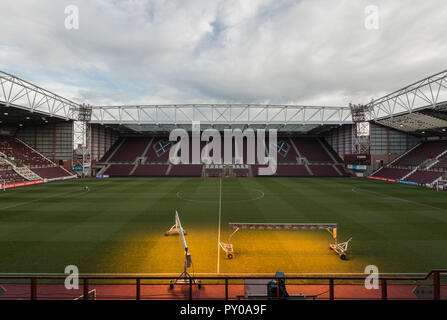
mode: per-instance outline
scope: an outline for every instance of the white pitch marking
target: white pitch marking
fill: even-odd
[[[410,203],[414,204],[431,208],[437,209],[439,210],[440,208],[426,204],[415,201],[409,200],[406,199],[393,196],[385,195],[382,194],[374,191],[362,189],[358,190],[360,189],[356,187],[352,187],[352,192],[358,193],[364,192],[376,195],[386,199],[386,198],[391,199],[393,199],[398,201]]]
[[[54,195],[53,195],[46,197],[36,199],[25,202],[15,204],[3,207],[0,208],[0,210],[10,209],[13,208],[29,204],[40,201],[50,199],[55,198],[66,195],[66,194],[73,193],[71,194],[80,192],[82,191],[69,191],[67,192],[62,193]]]
[[[222,178],[220,178],[219,197],[219,210],[218,229],[218,234],[217,253],[217,274],[221,273],[220,272],[220,246],[221,228],[221,206],[222,200],[221,202],[222,196]]]

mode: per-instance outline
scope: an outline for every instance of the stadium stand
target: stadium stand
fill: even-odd
[[[223,165],[211,164],[209,165],[205,165],[205,176],[210,177],[218,177],[223,175]]]
[[[172,145],[172,143],[168,141],[167,137],[166,139],[156,139],[152,144],[152,145],[147,152],[146,155],[147,161],[146,159],[146,164],[163,164],[168,162],[169,158],[169,151]]]
[[[408,174],[413,170],[409,169],[389,168],[383,168],[377,172],[373,175],[375,177],[392,179],[396,179],[397,180],[401,179],[406,175]]]
[[[237,163],[235,144],[233,140],[232,155],[233,163],[229,165],[187,165],[182,164],[176,165],[169,165],[169,151],[173,144],[167,137],[150,137],[140,138],[128,137],[117,141],[105,154],[99,162],[105,164],[106,169],[103,173],[112,176],[180,176],[198,177],[203,175],[211,177],[224,176],[246,177],[251,176],[258,176],[257,172],[259,167],[255,165],[247,165],[247,143],[244,138],[243,155],[244,163]],[[278,165],[277,176],[311,176],[330,177],[349,176],[344,169],[341,159],[329,144],[324,140],[317,138],[279,137],[277,144],[277,157]],[[305,164],[299,164],[298,159],[306,157]],[[222,139],[221,155],[224,155],[224,144]],[[192,144],[190,140],[190,161],[192,156]],[[207,143],[201,141],[201,150]],[[136,163],[140,158],[141,162]]]
[[[326,151],[323,147],[318,138],[293,138],[292,140],[301,155],[307,159],[309,163],[334,163],[334,161],[331,157]]]
[[[7,157],[17,164],[21,164],[25,165],[29,167],[39,167],[50,166],[54,165],[51,161],[29,147],[25,144],[19,140],[13,137],[7,136],[0,136],[0,152],[4,153]]]
[[[349,175],[346,171],[344,167],[344,165],[335,165],[335,166],[341,174],[343,176],[349,176]]]
[[[6,160],[1,157],[0,158],[0,171],[11,169],[12,167]]]
[[[100,160],[99,162],[102,163],[107,163],[114,154],[119,148],[122,143],[124,143],[125,139],[126,138],[120,138],[111,146]]]
[[[9,136],[0,136],[0,152],[4,158],[0,164],[0,169],[8,169],[2,175],[2,180],[7,180],[11,183],[38,180],[44,178],[50,179],[74,176],[72,174],[63,168],[58,166],[19,139]]]
[[[338,177],[342,175],[336,171],[332,165],[309,165],[309,169],[310,169],[314,176],[327,177]]]
[[[447,141],[428,141],[430,142],[425,142],[420,145],[393,163],[391,164],[394,166],[418,166],[423,162],[429,159],[436,158],[440,154],[447,150]]]
[[[5,184],[21,182],[26,181],[23,177],[16,173],[14,170],[9,169],[7,170],[1,170],[0,173],[0,182],[1,184]]]
[[[132,170],[134,166],[133,165],[121,164],[112,164],[105,170],[104,174],[106,174],[112,176],[126,176],[130,175],[131,171]]]
[[[277,171],[276,174],[277,176],[290,177],[302,177],[311,176],[310,172],[308,171],[304,165],[282,165],[277,167]],[[260,176],[258,173],[258,169],[263,166],[256,165],[252,166],[253,175],[256,176]]]
[[[393,179],[397,180],[402,179],[405,181],[413,182],[421,184],[431,184],[443,175],[444,171],[447,166],[446,160],[447,148],[447,141],[442,140],[440,141],[427,141],[422,143],[391,162],[388,166],[381,169],[371,176],[375,177]]]
[[[297,158],[298,156],[294,148],[290,142],[290,139],[284,140],[281,139],[278,143],[278,150],[277,159],[278,163],[297,163]]]
[[[249,169],[248,165],[242,165],[236,164],[238,165],[234,165],[233,171],[233,175],[236,177],[248,177],[249,175]]]
[[[338,163],[343,163],[343,161],[338,154],[330,145],[325,139],[318,139],[321,143],[323,147],[324,148],[325,148],[332,158]],[[344,172],[344,169],[343,170]]]
[[[169,167],[169,165],[165,164],[162,165],[158,164],[145,164],[143,165],[139,165],[135,170],[132,175],[133,176],[147,177],[154,176],[165,176]]]
[[[172,165],[169,174],[171,176],[176,176],[195,177],[200,177],[202,174],[202,165],[184,165],[181,164],[177,165]]]
[[[438,158],[438,161],[434,164],[432,168],[441,169],[442,171],[446,171],[447,169],[447,153]]]
[[[407,181],[416,182],[422,184],[429,184],[433,183],[436,179],[440,178],[443,174],[443,172],[431,171],[423,171],[417,170],[405,179]]]
[[[44,178],[50,179],[55,178],[67,177],[71,176],[71,174],[62,168],[57,166],[56,167],[36,168],[30,169],[34,172],[41,177]]]
[[[143,153],[150,142],[151,138],[126,138],[124,143],[117,145],[118,149],[113,155],[108,162],[115,163],[133,163],[139,157],[143,156]]]

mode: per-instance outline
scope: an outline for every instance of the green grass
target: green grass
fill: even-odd
[[[356,179],[277,178],[239,179],[201,179],[177,178],[161,179],[135,179],[81,180],[34,186],[0,193],[0,273],[63,273],[66,265],[76,264],[82,273],[178,273],[182,271],[184,258],[179,236],[164,237],[164,233],[174,222],[175,209],[179,211],[184,228],[188,231],[187,240],[193,260],[193,273],[272,273],[279,269],[289,273],[362,273],[366,265],[375,264],[381,272],[398,273],[425,273],[432,268],[447,268],[447,197],[445,193],[388,183]],[[221,239],[227,239],[229,222],[256,222],[339,223],[339,239],[343,241],[352,236],[352,253],[348,261],[341,261],[335,253],[327,248],[332,239],[328,232],[319,230],[305,231],[242,230],[233,237],[235,257],[229,261],[221,250],[218,258],[219,203],[221,207]],[[220,203],[220,183],[222,183],[222,198]],[[88,184],[90,191],[83,189]]]

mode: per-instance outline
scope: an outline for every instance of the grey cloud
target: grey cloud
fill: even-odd
[[[95,104],[216,103],[220,102],[261,103],[282,103],[344,105],[351,101],[366,102],[426,76],[446,68],[447,34],[445,28],[446,4],[445,0],[408,1],[386,0],[367,1],[361,0],[311,0],[289,1],[259,0],[227,1],[194,0],[190,1],[136,0],[122,1],[40,0],[38,5],[30,1],[4,0],[0,3],[0,49],[1,69],[13,73],[66,97]],[[80,8],[80,29],[68,31],[64,27],[64,7],[71,3]],[[376,4],[380,10],[380,30],[368,30],[364,29],[365,5]]]

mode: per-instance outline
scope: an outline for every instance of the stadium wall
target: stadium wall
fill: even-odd
[[[73,126],[71,121],[35,126],[20,127],[16,132],[15,136],[57,164],[61,160],[65,161],[72,159],[73,147]]]
[[[391,161],[420,142],[419,138],[408,134],[372,123],[370,125],[370,151],[372,162],[374,165],[383,161],[385,164]],[[326,140],[339,155],[343,160],[344,154],[351,154],[353,151],[353,125],[343,125],[329,132],[325,137]]]
[[[329,132],[325,137],[326,140],[343,160],[345,154],[352,154],[353,150],[352,145],[353,125],[343,125]]]
[[[120,137],[120,133],[117,131],[98,124],[90,124],[90,137],[91,157],[93,161],[99,161],[105,154],[115,143]]]

